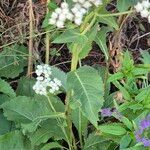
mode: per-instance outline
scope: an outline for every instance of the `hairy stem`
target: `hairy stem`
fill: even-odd
[[[46,33],[46,37],[45,36],[46,54],[45,54],[45,62],[46,64],[49,64],[50,49],[49,48],[50,47],[50,34],[48,32]],[[50,3],[50,0],[47,0],[47,6],[48,6],[49,3]],[[49,10],[48,7],[47,7],[47,14],[49,13]],[[47,31],[47,30],[46,30]]]
[[[27,76],[31,76],[33,74],[31,74],[33,67],[32,69],[33,65],[33,59],[32,61],[33,52],[33,11],[32,0],[28,0],[29,2],[29,22],[30,20],[29,27],[29,48],[28,46],[29,51],[28,62],[28,67]]]

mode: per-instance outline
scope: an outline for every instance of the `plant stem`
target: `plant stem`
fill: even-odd
[[[96,16],[100,17],[104,17],[117,16],[128,14],[130,14],[136,11],[132,10],[129,10],[131,11],[119,12],[119,13],[105,14],[96,14]]]
[[[56,119],[60,126],[65,136],[68,143],[69,149],[72,150],[72,146],[69,139],[68,140],[68,136],[65,129],[62,125],[63,124],[60,118],[56,118]],[[51,101],[48,95],[46,95],[47,98],[51,108],[52,108],[53,112],[57,112],[56,111],[52,103],[51,102]]]
[[[49,64],[49,60],[50,52],[49,48],[50,46],[50,36],[48,32],[46,34],[45,41],[46,49],[45,62],[47,64]],[[49,12],[48,5],[50,2],[50,0],[47,0],[47,15]]]
[[[27,49],[29,49],[28,64],[28,69],[27,76],[31,76],[32,74],[31,75],[33,65],[32,58],[33,52],[32,48],[33,50],[33,11],[32,0],[29,0],[29,22],[30,20],[29,27],[29,48]]]

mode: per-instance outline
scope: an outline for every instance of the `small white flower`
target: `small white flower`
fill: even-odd
[[[88,1],[86,1],[83,5],[84,8],[88,9],[93,5]]]
[[[75,15],[76,18],[82,18],[83,16],[84,15],[80,12],[77,12]]]
[[[81,25],[82,21],[82,20],[83,19],[77,18],[73,21],[76,23],[74,24]]]
[[[78,2],[82,4],[85,3],[85,0],[78,0]]]
[[[65,21],[66,19],[66,15],[62,13],[62,14],[59,15],[59,20],[61,21]]]
[[[62,1],[61,6],[63,9],[67,9],[69,7],[68,4],[69,3],[63,2]]]
[[[140,12],[144,9],[142,5],[140,5],[142,4],[138,2],[136,6],[135,4],[135,8],[137,12]]]
[[[56,78],[54,78],[54,82],[59,86],[61,86],[62,85],[60,80],[59,80]]]
[[[68,13],[66,16],[67,19],[72,21],[73,17],[74,17],[72,13]]]
[[[61,14],[62,13],[62,9],[60,8],[58,8],[54,11],[58,14]]]
[[[56,19],[58,16],[59,15],[55,12],[54,12],[51,14],[51,18]]]
[[[75,14],[78,12],[78,8],[74,7],[70,10]]]
[[[142,10],[140,14],[141,14],[141,17],[146,17],[144,18],[148,17],[149,13],[150,12],[146,9],[143,9],[145,10]]]
[[[149,0],[146,0],[142,1],[141,5],[146,9],[149,9],[150,8],[150,4]]]
[[[64,22],[59,20],[56,22],[56,26],[59,28],[63,28],[64,26]]]

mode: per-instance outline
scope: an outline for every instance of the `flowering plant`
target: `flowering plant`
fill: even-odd
[[[149,83],[150,61],[150,55],[148,51],[142,51],[138,53],[140,56],[137,64],[133,58],[130,51],[126,49],[120,44],[123,40],[122,36],[125,25],[127,29],[126,21],[131,17],[136,18],[138,13],[150,23],[150,2],[147,0],[140,1],[132,0],[119,0],[113,3],[109,0],[66,0],[58,4],[53,0],[47,2],[47,11],[42,26],[45,35],[45,47],[44,56],[32,51],[33,45],[33,34],[30,30],[29,45],[29,55],[26,47],[18,44],[11,46],[9,50],[5,49],[0,53],[1,58],[0,63],[1,70],[0,75],[0,102],[2,126],[2,132],[0,124],[0,150],[48,150],[52,149],[83,150],[114,150],[118,149],[123,150],[144,150],[150,148],[149,126],[150,128],[150,88]],[[60,65],[64,62],[55,63],[54,59],[59,57],[58,53],[52,54],[56,49],[63,51],[69,55],[69,64],[66,70]],[[103,66],[98,63],[90,65],[86,60],[94,46],[99,50],[95,55],[103,56]],[[14,50],[14,55],[18,61],[18,67],[12,60],[13,58],[8,57],[11,48]],[[8,62],[11,62],[11,67],[6,69],[2,65]],[[33,29],[32,12],[30,17],[30,28]],[[22,76],[27,69],[27,76]],[[32,7],[32,1],[30,1],[30,10]],[[26,58],[28,58],[28,64],[26,64]],[[12,80],[13,82],[7,83]]]

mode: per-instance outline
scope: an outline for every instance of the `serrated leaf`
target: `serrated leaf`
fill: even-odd
[[[88,122],[87,118],[83,115],[80,109],[80,107],[77,108],[72,110],[71,114],[71,118],[73,122],[79,133],[84,134],[84,132],[85,132],[87,128]]]
[[[63,117],[64,116],[63,113],[56,113],[52,112],[51,108],[49,106],[44,100],[42,101],[37,101],[28,97],[23,96],[19,96],[1,105],[4,111],[4,115],[6,116],[8,120],[10,120],[14,121],[18,123],[38,123],[38,124],[43,120],[45,120],[49,118]]]
[[[94,40],[98,30],[98,24],[95,24],[91,29],[90,31],[86,33],[87,41],[84,42],[80,44],[80,50],[79,48],[80,53],[79,54],[79,58],[82,59],[86,57],[86,55],[87,57],[89,53],[92,48],[92,44]]]
[[[112,142],[110,142],[106,139],[99,135],[97,135],[93,133],[92,134],[91,133],[87,139],[86,138],[85,144],[83,150],[107,150],[111,143]]]
[[[103,89],[103,85],[102,80],[98,73],[94,68],[86,66],[80,68],[75,71],[69,73],[67,79],[68,90],[71,90],[71,88],[74,92],[74,99],[78,100],[80,102],[81,106],[81,110],[86,117],[87,117],[90,122],[96,126],[97,126],[98,117],[98,113],[103,104],[103,96],[104,94]]]
[[[0,80],[0,92],[2,92],[4,94],[8,95],[8,96],[13,98],[13,97],[17,96],[16,95],[14,91],[10,85],[5,81],[1,79]]]
[[[59,143],[55,142],[50,142],[52,143],[49,143],[42,147],[41,150],[50,150],[56,148],[58,148],[63,149],[63,145],[62,147]]]
[[[0,136],[0,149],[3,150],[24,150],[26,149],[24,143],[23,139],[24,140],[22,135],[21,132],[20,132],[16,130],[17,131],[10,132],[4,135]]]
[[[6,134],[6,133],[11,131],[12,122],[8,121],[4,116],[2,111],[0,111],[0,135]]]
[[[18,86],[16,92],[17,95],[24,96],[32,97],[36,94],[35,93],[33,89],[33,86],[35,82],[35,79],[26,77],[21,77],[18,81]]]
[[[121,126],[116,124],[114,125],[101,125],[98,127],[100,131],[100,132],[113,135],[117,135],[117,136],[126,134],[126,130]]]
[[[0,54],[0,77],[13,78],[17,77],[22,71],[23,73],[23,69],[27,64],[27,57],[28,55],[26,47],[25,47],[22,45],[15,45],[17,44],[13,45],[9,47],[4,48],[2,52]]]
[[[84,43],[82,42],[87,41],[87,37],[85,35],[79,34],[81,33],[77,30],[73,29],[69,29],[67,30],[60,35],[55,39],[54,40],[52,43],[72,43],[70,42],[79,43]]]

